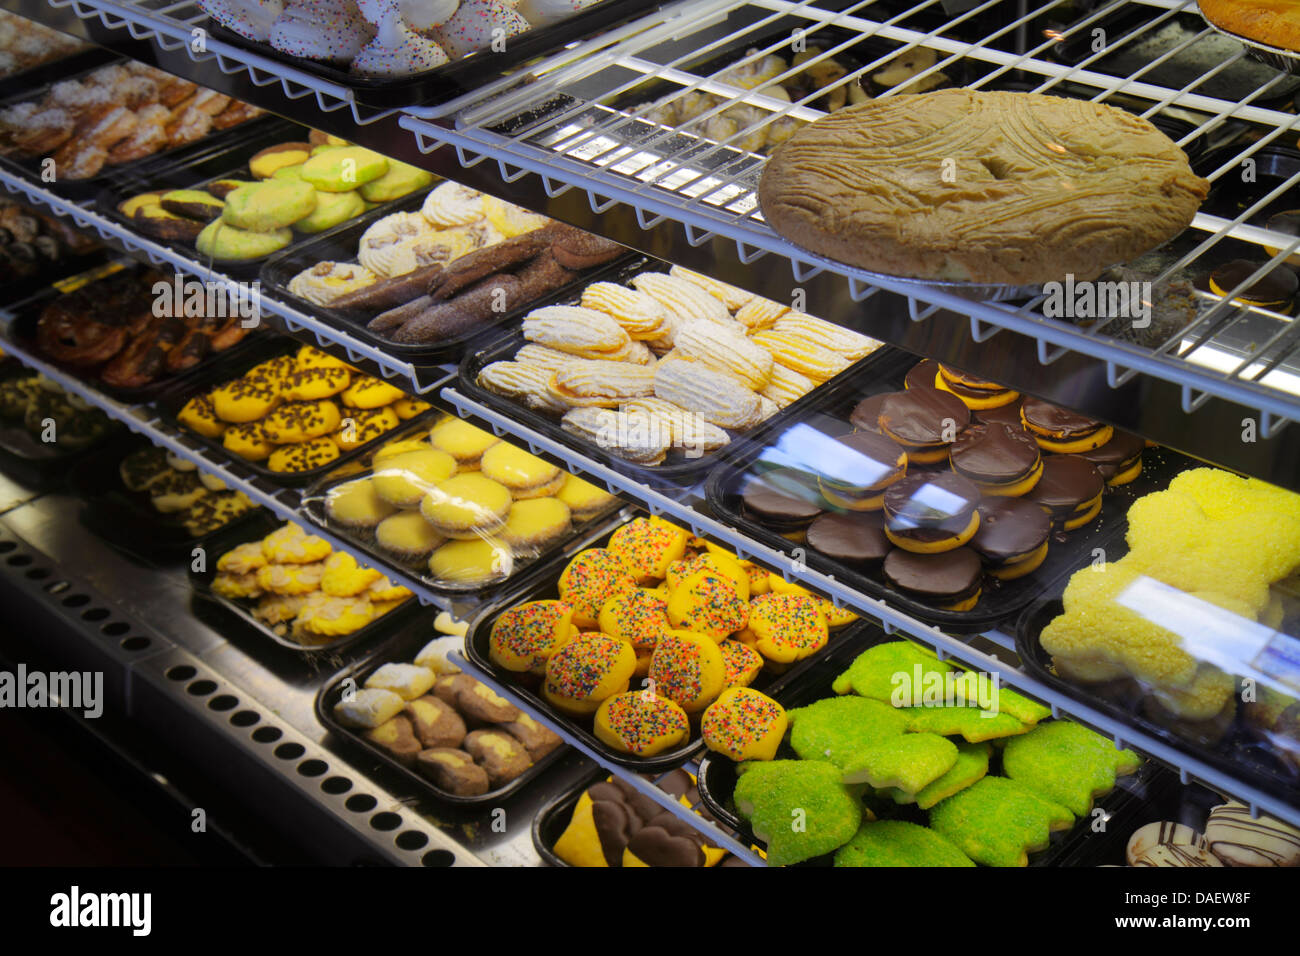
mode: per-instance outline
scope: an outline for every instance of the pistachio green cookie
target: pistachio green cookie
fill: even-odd
[[[1143,761],[1132,750],[1117,750],[1110,740],[1073,721],[1058,720],[1042,724],[1029,733],[1008,742],[1003,752],[1003,768],[1008,777],[1044,796],[1065,805],[1078,816],[1087,816],[1096,797],[1104,796],[1114,788],[1117,776],[1132,773]]]
[[[378,179],[387,173],[390,164],[387,158],[378,153],[360,146],[344,146],[316,152],[303,164],[299,172],[302,181],[324,192],[346,192]]]
[[[836,694],[852,694],[890,703],[897,688],[903,685],[904,678],[914,685],[919,665],[921,680],[925,680],[928,673],[944,675],[953,669],[947,664],[939,661],[933,653],[909,641],[896,641],[873,646],[859,655],[845,672],[834,680],[833,689]]]
[[[844,782],[867,783],[878,789],[896,787],[911,793],[919,791],[951,769],[957,759],[957,747],[939,735],[907,732],[906,719],[898,710],[876,700],[850,696],[825,699],[787,713],[791,728],[791,746],[803,759],[828,761],[842,770]]]
[[[1028,853],[1047,848],[1052,831],[1068,829],[1073,823],[1074,817],[1070,810],[1007,778],[986,776],[973,785],[938,803],[930,812],[930,827],[949,840],[976,863],[1002,867],[1027,866]]]
[[[266,180],[238,188],[226,196],[221,216],[224,223],[238,228],[256,232],[269,232],[286,227],[312,213],[317,203],[315,190],[305,182],[290,180]]]
[[[835,867],[972,867],[976,865],[948,840],[932,830],[914,823],[894,820],[865,822],[849,842],[834,853]]]
[[[839,769],[828,763],[812,760],[748,761],[738,766],[739,779],[733,795],[737,810],[750,823],[756,837],[767,843],[767,862],[773,866],[785,866],[827,854],[848,842],[855,834],[861,821],[862,812],[859,798],[841,782]]]
[[[898,804],[915,804],[921,809],[929,809],[944,799],[972,785],[988,773],[990,746],[986,743],[958,743],[958,759],[950,770],[915,794],[894,788],[880,792],[890,797]]]
[[[1034,725],[1050,716],[1051,712],[1050,708],[1007,687],[999,685],[997,692],[997,702],[995,708],[1000,713],[1006,714],[1027,725]],[[962,665],[956,665],[973,676],[976,672]]]
[[[974,743],[1028,733],[1032,728],[1006,713],[995,713],[970,706],[960,707],[911,707],[897,708],[897,712],[906,716],[908,730],[914,732],[925,732],[948,736],[961,735],[966,741]]]
[[[361,186],[359,190],[363,199],[369,202],[383,202],[395,199],[431,185],[434,179],[432,174],[422,169],[396,160],[389,159],[387,172],[382,176]]]

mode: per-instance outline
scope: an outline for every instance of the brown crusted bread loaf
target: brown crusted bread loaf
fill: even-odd
[[[1189,224],[1210,185],[1191,171],[1184,152],[1147,121],[1119,109],[1085,101],[1034,94],[954,89],[889,98],[839,111],[803,128],[774,152],[759,183],[759,200],[764,218],[779,234],[812,251],[874,272],[928,279],[1000,284],[1031,284],[1061,279],[1067,272],[1084,281],[1173,237]]]
[[[1200,9],[1205,18],[1214,25],[1226,31],[1257,42],[1293,51],[1300,51],[1300,6],[1293,0],[1199,0]]]

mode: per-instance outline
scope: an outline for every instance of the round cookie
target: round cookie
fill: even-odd
[[[260,422],[252,422],[226,427],[222,439],[223,448],[248,461],[262,461],[269,457],[276,449],[275,444],[269,440]]]
[[[330,438],[338,445],[341,451],[348,452],[358,448],[398,427],[402,421],[391,406],[370,410],[350,409],[342,416],[338,430],[331,434]]]
[[[446,537],[437,532],[418,511],[400,511],[381,520],[375,529],[376,543],[383,549],[404,562],[411,562],[425,559],[437,548],[446,542]]]
[[[563,483],[555,496],[568,505],[575,521],[585,521],[606,510],[618,500],[616,496],[585,480],[570,474],[565,474]]]
[[[455,473],[456,463],[450,454],[427,447],[420,443],[415,449],[386,454],[376,454],[372,467],[373,477],[376,492],[382,499],[399,508],[409,508],[418,505],[439,483],[448,479]]]
[[[953,471],[973,481],[985,495],[1015,497],[1028,493],[1041,477],[1042,463],[1038,443],[1023,429],[999,423],[973,424],[962,431],[950,448],[950,460]]]
[[[891,486],[884,495],[885,535],[897,547],[920,554],[932,554],[956,549],[967,543],[977,532],[980,520],[977,507],[981,497],[979,487],[972,481],[952,472],[918,472]]]
[[[299,525],[288,523],[264,537],[261,544],[262,552],[267,560],[274,563],[297,563],[306,564],[322,561],[331,554],[332,548],[326,540],[316,535],[308,535]]]
[[[746,687],[731,687],[722,691],[718,698],[705,710],[701,720],[701,730],[704,742],[709,749],[722,754],[737,762],[749,760],[773,760],[787,730],[788,722],[784,708],[774,700],[759,692]]]
[[[1039,567],[1047,555],[1052,524],[1045,511],[1031,501],[1017,498],[990,498],[979,505],[980,527],[970,542],[970,548],[980,556],[992,576],[1001,580],[1012,580],[1030,573]]]
[[[339,408],[334,402],[327,400],[282,403],[262,419],[260,423],[267,439],[278,444],[298,443],[322,437],[338,429],[341,419]]]
[[[881,433],[905,448],[908,467],[917,464],[934,464],[947,460],[949,445],[970,422],[970,411],[956,395],[931,388],[916,387],[888,394],[881,404],[878,422]]]
[[[1050,455],[1044,459],[1042,477],[1026,497],[1044,510],[1052,520],[1054,525],[1065,530],[1074,530],[1091,522],[1100,512],[1105,484],[1099,471],[1090,461],[1071,455]]]
[[[1160,845],[1174,845],[1194,847],[1206,847],[1205,837],[1191,827],[1173,822],[1155,822],[1142,826],[1133,832],[1126,845],[1126,861],[1131,866],[1137,865],[1136,860]]]
[[[318,438],[298,443],[279,447],[269,456],[268,465],[271,471],[289,473],[303,472],[320,468],[337,459],[341,455],[337,445],[327,438]]]
[[[740,638],[750,644],[765,658],[779,663],[790,663],[810,656],[825,646],[829,638],[828,623],[815,598],[799,594],[771,593],[754,598],[750,603],[747,629]]]
[[[1202,846],[1174,844],[1162,844],[1152,848],[1134,860],[1131,866],[1156,868],[1167,867],[1189,868],[1222,867],[1226,865],[1206,848]]]
[[[1031,396],[1025,398],[1021,406],[1021,420],[1026,430],[1030,432],[1043,450],[1060,454],[1083,452],[1097,448],[1109,442],[1113,435],[1113,428],[1073,411]]]
[[[263,418],[280,402],[279,388],[262,379],[246,376],[216,388],[210,395],[216,416],[224,422],[239,424],[257,421]]]
[[[315,401],[331,397],[343,391],[350,385],[352,376],[348,369],[341,367],[310,366],[296,370],[285,377],[281,390],[282,398],[287,401]]]
[[[665,582],[669,593],[679,588],[686,579],[699,572],[709,572],[730,581],[737,596],[742,600],[747,600],[752,592],[751,575],[740,562],[721,550],[711,550],[686,560],[676,561],[669,566]]]
[[[449,478],[437,484],[420,502],[421,513],[436,529],[452,538],[473,538],[485,533],[494,532],[502,526],[512,503],[511,495],[507,488],[479,473],[471,472]]]
[[[661,595],[643,588],[618,591],[603,603],[598,613],[597,622],[600,632],[627,641],[639,652],[652,651],[660,639],[670,628],[666,612],[666,601]]]
[[[677,702],[688,713],[700,712],[723,691],[726,669],[719,646],[707,636],[688,631],[669,630],[659,641],[652,656],[649,677],[654,683],[654,692]]]
[[[373,409],[392,404],[406,396],[400,389],[379,379],[370,376],[358,375],[353,378],[352,384],[340,394],[343,405],[350,408]]]
[[[449,417],[434,426],[430,432],[429,437],[431,446],[452,455],[456,462],[459,470],[471,470],[478,467],[483,453],[501,441],[489,431],[477,427],[462,419]]]
[[[738,640],[727,639],[718,644],[723,656],[725,671],[724,683],[726,687],[740,687],[747,686],[755,680],[764,666],[764,659],[755,649]]]
[[[552,496],[514,501],[507,514],[505,523],[497,533],[500,539],[510,546],[516,556],[536,556],[571,529],[571,516],[567,505]]]
[[[674,628],[696,632],[718,642],[745,627],[749,616],[749,604],[738,595],[731,579],[707,570],[693,572],[671,590],[667,603],[667,617]]]
[[[562,647],[547,660],[543,693],[546,699],[563,712],[572,716],[586,716],[594,713],[606,698],[626,691],[636,665],[635,653],[629,643],[598,633],[584,633]]]
[[[879,564],[893,547],[885,534],[882,516],[877,513],[826,513],[819,515],[807,528],[806,541],[809,547],[831,559],[853,567],[865,567]]]
[[[553,491],[541,491],[564,477],[561,469],[535,455],[504,442],[497,442],[482,453],[478,464],[484,476],[505,486],[513,496],[522,498],[535,497]]]
[[[397,510],[377,494],[372,478],[362,478],[331,487],[325,495],[325,510],[331,520],[345,527],[360,529],[372,529]]]
[[[217,415],[214,404],[210,395],[199,395],[189,400],[177,415],[177,420],[181,425],[202,436],[211,439],[220,439],[228,427]]]
[[[688,536],[685,531],[667,522],[651,518],[635,518],[614,532],[606,547],[621,558],[631,574],[642,584],[649,583],[664,578],[670,563],[681,558],[685,552]]]
[[[489,640],[489,655],[492,662],[509,671],[521,673],[545,674],[547,661],[573,638],[572,607],[563,601],[534,601],[511,608],[499,615],[493,624]]]
[[[507,578],[513,572],[513,558],[509,548],[489,538],[476,538],[448,541],[437,548],[430,557],[428,564],[430,574],[439,582],[463,586],[483,584]]]
[[[641,757],[650,757],[684,743],[689,738],[690,730],[689,720],[685,711],[673,701],[644,690],[616,694],[603,700],[596,711],[593,726],[596,737],[615,750]]]
[[[891,550],[881,569],[887,584],[908,596],[923,603],[945,610],[964,611],[974,608],[978,602],[982,588],[982,567],[979,557],[970,548],[963,547],[936,554],[920,554],[900,549]]]
[[[636,589],[637,585],[618,556],[605,549],[587,549],[575,556],[561,574],[557,584],[560,598],[574,606],[574,623],[580,628],[593,628],[597,626],[599,611],[609,599],[619,593]]]

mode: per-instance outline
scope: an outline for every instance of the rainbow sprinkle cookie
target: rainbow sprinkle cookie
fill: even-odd
[[[896,820],[865,821],[852,839],[835,853],[834,862],[835,867],[975,867],[974,863],[953,844],[932,830],[914,823]]]
[[[826,620],[820,610],[816,599],[796,594],[771,593],[754,598],[750,604],[748,627],[756,649],[767,659],[783,663],[788,663],[803,659],[815,653],[827,644],[829,633]]]
[[[543,693],[547,700],[566,713],[576,716],[593,714],[605,698],[626,691],[636,666],[635,653],[626,642],[597,633],[581,635],[558,650],[547,662]]]
[[[1067,807],[1078,816],[1086,816],[1092,808],[1094,799],[1110,792],[1115,786],[1116,776],[1132,773],[1141,765],[1141,758],[1131,750],[1117,750],[1111,741],[1072,721],[1059,720],[1042,724],[1026,735],[1009,740],[1003,752],[1003,765],[1006,775],[1026,787]]]
[[[698,571],[681,581],[680,585],[671,591],[667,604],[667,616],[673,627],[704,634],[717,642],[744,628],[749,618],[749,604],[738,596],[730,579],[709,571]]]
[[[563,601],[535,601],[514,607],[501,614],[494,623],[489,640],[489,656],[496,665],[513,672],[545,673],[547,661],[573,637],[572,607]]]
[[[1045,798],[1014,781],[1000,777],[986,776],[971,786],[940,802],[930,812],[930,827],[948,839],[976,863],[1002,867],[1020,867],[1028,865],[1028,853],[1047,848],[1052,831],[1070,829],[1075,818],[1069,809]]]
[[[747,688],[732,687],[725,690],[705,711],[701,720],[701,730],[705,744],[709,749],[723,754],[738,762],[749,760],[772,760],[785,734],[788,722],[785,710],[776,701],[757,691]]]
[[[718,645],[723,656],[725,671],[725,687],[747,687],[756,678],[763,668],[764,660],[758,652],[742,642],[734,640],[724,640]]]
[[[666,610],[667,604],[663,597],[653,591],[642,588],[621,591],[610,598],[602,605],[598,615],[599,630],[603,633],[626,640],[638,651],[652,651],[660,639],[670,628]]]
[[[605,699],[597,710],[594,721],[594,731],[598,738],[615,749],[641,757],[652,756],[685,742],[689,736],[689,720],[684,710],[672,701],[641,689],[622,693]]]
[[[804,759],[825,760],[840,768],[846,783],[867,783],[878,789],[894,787],[909,793],[916,793],[948,772],[957,761],[958,751],[953,743],[938,735],[906,732],[906,717],[882,702],[856,697],[837,697],[822,700],[789,712],[792,748]]]
[[[675,701],[688,713],[695,713],[707,707],[724,690],[725,666],[718,645],[706,636],[687,631],[670,630],[660,640],[651,659],[649,676],[654,682],[655,692]]]
[[[664,578],[671,563],[683,557],[688,536],[685,531],[665,522],[642,518],[636,518],[615,531],[609,540],[608,549],[621,558],[631,574],[643,584]]]
[[[574,607],[574,623],[581,628],[597,627],[599,611],[609,599],[619,593],[636,588],[636,583],[619,557],[608,549],[587,549],[577,554],[562,573],[558,582],[559,596]]]
[[[742,763],[738,769],[740,776],[734,794],[735,805],[741,816],[749,821],[756,837],[767,843],[767,862],[774,866],[790,865],[830,853],[849,841],[859,829],[862,813],[860,801],[841,781],[838,767],[817,760],[777,761]]]

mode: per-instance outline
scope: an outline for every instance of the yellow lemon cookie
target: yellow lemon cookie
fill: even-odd
[[[324,466],[338,458],[340,454],[337,444],[327,438],[317,438],[308,441],[279,447],[271,455],[268,461],[268,466],[271,471],[289,473],[309,471]]]
[[[291,372],[285,377],[281,390],[282,397],[287,401],[314,401],[330,397],[344,391],[351,383],[352,373],[345,368],[334,366],[329,367],[311,366]]]
[[[372,454],[372,468],[377,469],[382,462],[390,457],[412,451],[421,451],[430,447],[425,441],[417,439],[399,439],[386,442]]]
[[[489,431],[477,427],[461,419],[449,417],[441,421],[432,428],[429,436],[430,442],[433,447],[451,454],[456,460],[458,467],[463,470],[470,470],[477,467],[484,452],[499,443],[500,439]]]
[[[325,567],[324,561],[309,564],[271,564],[257,570],[257,583],[259,587],[274,594],[289,595],[309,594],[319,589]]]
[[[279,402],[279,392],[278,388],[261,379],[244,377],[217,388],[211,394],[214,411],[218,418],[225,422],[238,424],[258,421],[267,415]]]
[[[510,672],[543,674],[549,658],[573,639],[572,607],[563,601],[545,600],[525,603],[509,609],[499,615],[493,624],[489,640],[489,656],[494,663]]]
[[[827,621],[816,599],[805,595],[772,593],[754,599],[750,602],[748,628],[756,650],[769,660],[784,663],[800,660],[820,650],[828,641]]]
[[[362,478],[331,487],[325,495],[325,510],[331,520],[344,527],[363,529],[373,528],[396,511],[395,507],[381,498],[376,491],[372,478]]]
[[[585,521],[608,509],[618,500],[616,496],[594,484],[570,474],[565,474],[563,483],[555,496],[569,506],[574,521]]]
[[[764,665],[764,659],[755,649],[740,641],[728,639],[721,642],[719,647],[722,652],[726,670],[725,685],[729,687],[737,687],[748,686],[760,673]]]
[[[651,590],[637,588],[616,593],[603,603],[599,611],[597,621],[599,629],[602,633],[628,641],[638,652],[653,650],[661,636],[670,629],[664,597]]]
[[[240,545],[221,555],[217,563],[218,571],[229,572],[236,575],[241,575],[256,571],[268,563],[260,541],[252,541]]]
[[[404,562],[426,559],[435,549],[446,542],[446,537],[434,529],[418,511],[402,511],[383,519],[375,529],[376,542],[382,548]]]
[[[750,604],[738,596],[731,580],[710,570],[700,570],[690,575],[671,591],[667,603],[667,616],[673,627],[696,632],[707,636],[716,642],[720,642],[728,636],[743,629],[748,621]]]
[[[511,548],[516,556],[534,556],[571,530],[571,516],[567,505],[552,496],[515,501],[510,507],[505,523],[497,533],[498,537]]]
[[[325,594],[335,597],[353,597],[365,591],[374,583],[383,577],[382,572],[370,567],[361,567],[353,556],[344,552],[335,552],[326,560],[325,569],[320,582],[320,588]]]
[[[368,593],[372,602],[376,604],[399,604],[412,597],[413,593],[410,589],[402,585],[395,584],[386,577],[382,575],[368,587]]]
[[[412,450],[390,454],[376,455],[373,467],[373,478],[376,490],[380,497],[397,507],[410,508],[418,504],[440,483],[450,478],[456,471],[455,461],[449,454],[431,448],[421,443]]]
[[[407,421],[422,413],[434,407],[428,403],[417,398],[412,398],[408,395],[404,395],[388,407],[393,410],[402,421]]]
[[[266,594],[261,597],[252,612],[254,617],[271,627],[279,633],[283,633],[283,628],[276,628],[293,620],[297,615],[307,600],[307,595],[288,595]]]
[[[300,525],[288,523],[267,535],[261,542],[262,551],[268,561],[275,563],[294,563],[307,564],[322,561],[331,554],[332,548],[326,540],[316,535],[308,535]]]
[[[636,589],[637,585],[620,558],[606,549],[593,548],[582,551],[573,558],[561,574],[557,586],[560,598],[574,607],[574,623],[581,628],[593,628],[597,626],[599,612],[609,599],[619,593]]]
[[[420,512],[434,528],[452,538],[470,538],[501,528],[512,503],[510,492],[506,487],[480,474],[473,472],[449,478],[437,484],[420,502]]]
[[[330,436],[343,452],[356,449],[398,427],[402,421],[392,406],[375,409],[349,409],[347,414],[342,417],[339,429]]]
[[[245,373],[244,378],[270,385],[278,391],[285,378],[299,367],[296,355],[282,355],[258,364]]]
[[[232,600],[256,598],[262,594],[262,588],[258,582],[258,571],[241,574],[226,572],[217,573],[211,584],[212,591],[221,596]]]
[[[564,478],[561,469],[537,456],[504,442],[496,442],[481,453],[480,468],[484,476],[503,485],[516,497],[538,497],[558,490],[559,485],[548,491],[541,490]]]
[[[766,695],[746,687],[734,687],[724,690],[705,711],[701,719],[701,731],[705,744],[709,749],[726,755],[736,762],[774,759],[788,726],[788,719],[781,705]]]
[[[564,713],[576,716],[592,715],[606,698],[626,691],[636,666],[635,654],[630,644],[604,634],[586,633],[567,643],[552,655],[547,662],[543,693],[547,700]]]
[[[260,422],[269,441],[279,444],[298,443],[325,436],[339,428],[341,416],[337,403],[327,400],[314,401],[298,401],[281,404]]]
[[[336,597],[321,592],[309,596],[299,612],[294,623],[294,632],[318,636],[338,636],[352,633],[367,625],[373,618],[373,607],[368,597]]]
[[[199,395],[189,400],[177,415],[177,420],[181,425],[202,436],[211,439],[221,438],[228,425],[218,417],[211,397],[207,395]]]
[[[726,556],[709,553],[702,553],[685,560],[675,562],[669,566],[665,579],[669,591],[676,590],[686,578],[700,571],[709,571],[731,582],[738,596],[746,600],[751,596],[751,577],[737,562],[727,560]]]
[[[341,398],[344,405],[350,408],[373,409],[388,405],[404,397],[404,393],[397,387],[372,376],[359,375],[355,377],[351,385],[342,393]]]
[[[275,451],[275,444],[269,440],[260,422],[250,422],[227,427],[222,438],[223,447],[235,455],[249,461],[263,461]]]
[[[631,574],[641,583],[650,583],[665,577],[672,562],[681,558],[684,553],[689,535],[684,531],[671,525],[655,523],[645,518],[636,518],[615,531],[606,547],[621,558]]]
[[[455,540],[447,542],[435,550],[429,560],[430,574],[439,581],[461,585],[486,583],[508,577],[513,569],[513,558],[508,547],[489,538],[475,538],[468,540]]]
[[[655,692],[676,702],[689,714],[704,710],[724,689],[726,672],[722,654],[717,644],[708,636],[684,630],[669,630],[659,641],[652,656],[649,674]]]
[[[687,741],[690,734],[689,717],[676,702],[643,690],[626,692],[606,698],[596,710],[593,727],[596,737],[616,750],[642,757],[653,756]]]
[[[355,368],[342,360],[313,346],[305,345],[299,350],[294,359],[296,369],[319,368],[336,368],[356,372]]]

